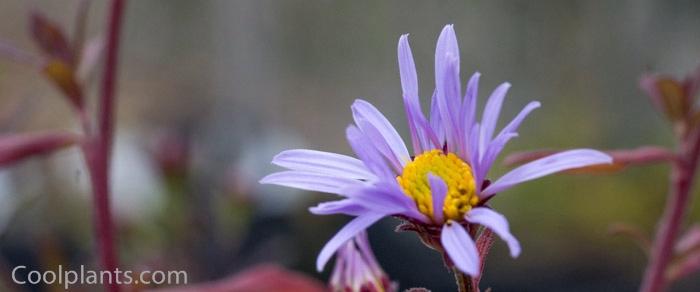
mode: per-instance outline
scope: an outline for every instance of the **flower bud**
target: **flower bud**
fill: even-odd
[[[396,284],[391,282],[386,274],[379,265],[371,249],[365,232],[362,232],[354,238],[350,240],[338,251],[335,266],[330,279],[330,283],[331,291],[336,292],[390,292],[397,291],[398,288]]]

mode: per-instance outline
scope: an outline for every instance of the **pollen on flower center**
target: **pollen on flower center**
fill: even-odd
[[[424,153],[417,156],[405,166],[401,175],[397,177],[397,181],[402,188],[405,194],[412,198],[415,202],[420,212],[434,219],[433,212],[432,196],[428,180],[428,173],[438,176],[444,181],[447,186],[447,194],[445,198],[443,210],[444,214],[444,219],[460,220],[472,207],[478,203],[478,198],[475,192],[475,183],[471,167],[456,155],[452,153],[444,154],[444,152],[436,149]]]

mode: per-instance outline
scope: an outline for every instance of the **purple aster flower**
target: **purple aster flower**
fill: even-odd
[[[339,154],[309,150],[290,150],[280,153],[273,159],[273,163],[290,170],[269,175],[260,182],[341,195],[341,200],[322,203],[310,210],[317,215],[344,214],[356,217],[346,225],[324,246],[317,259],[317,269],[321,270],[334,253],[349,240],[385,216],[397,216],[432,232],[432,245],[444,250],[454,266],[464,273],[475,277],[479,274],[481,265],[479,252],[473,238],[480,225],[489,229],[506,242],[513,257],[517,257],[521,250],[520,244],[510,231],[506,218],[485,204],[491,197],[520,183],[565,170],[613,162],[609,156],[599,151],[583,149],[565,151],[530,162],[514,169],[492,182],[486,179],[495,160],[508,141],[517,136],[517,129],[528,114],[540,106],[540,102],[532,101],[503,128],[497,133],[496,128],[503,100],[511,84],[504,83],[497,87],[489,97],[480,120],[476,119],[476,113],[479,73],[474,73],[468,82],[464,98],[461,93],[458,44],[452,25],[446,25],[438,38],[435,59],[436,88],[432,97],[430,115],[426,116],[420,106],[416,70],[406,34],[399,38],[398,56],[404,104],[409,126],[413,151],[411,155],[399,134],[382,113],[367,101],[357,99],[351,107],[355,124],[347,128],[347,139],[359,159]]]
[[[356,235],[353,239],[346,242],[338,251],[334,269],[331,276],[330,281],[331,290],[335,292],[390,292],[397,291],[397,286],[391,282],[386,274],[379,265],[370,247],[366,232],[363,231]]]

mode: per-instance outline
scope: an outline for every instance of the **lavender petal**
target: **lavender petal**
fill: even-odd
[[[339,194],[342,189],[352,186],[360,186],[365,184],[362,181],[351,179],[322,174],[297,171],[284,171],[271,174],[260,180],[260,183],[265,184],[272,184],[306,190],[328,193]]]
[[[490,96],[484,109],[481,123],[480,144],[480,160],[483,155],[488,145],[493,137],[493,134],[496,128],[503,102],[508,90],[512,86],[506,82],[497,87]]]
[[[576,149],[562,152],[545,157],[520,166],[504,175],[489,186],[482,192],[481,196],[488,196],[502,191],[520,183],[539,178],[554,173],[565,170],[600,164],[607,164],[612,163],[612,158],[608,155],[599,151],[588,149]]]
[[[527,104],[515,118],[507,125],[503,128],[499,135],[505,135],[509,133],[513,133],[517,131],[518,128],[524,119],[534,110],[541,106],[540,102],[534,101]]]
[[[477,248],[473,240],[466,231],[459,223],[453,222],[449,222],[444,225],[443,226],[441,234],[441,242],[447,253],[452,261],[458,269],[467,274],[473,276],[478,276],[480,268],[480,260]]]
[[[376,176],[369,171],[361,160],[348,156],[339,154],[320,151],[303,149],[285,150],[274,157],[272,163],[292,170],[311,172],[325,174],[338,177],[353,179],[375,180]]]
[[[478,88],[480,76],[480,72],[475,72],[468,82],[466,91],[460,111],[460,116],[462,119],[462,127],[466,132],[463,133],[464,138],[467,139],[471,136],[470,132],[472,129],[476,119],[476,109],[478,93]],[[461,156],[464,157],[469,157],[469,153],[471,152],[469,141],[464,141]]]
[[[356,202],[350,199],[341,200],[326,202],[321,203],[314,207],[309,208],[309,210],[312,214],[319,215],[345,214],[346,215],[358,216],[364,214],[368,212],[367,208],[360,205]]]
[[[383,214],[368,213],[357,217],[352,220],[337,232],[335,236],[328,241],[319,254],[316,263],[317,271],[322,271],[324,266],[336,251],[346,242],[360,232],[364,231],[368,227],[376,222],[386,216]]]
[[[374,131],[380,135],[384,142],[389,148],[394,159],[401,163],[402,166],[410,161],[410,156],[406,147],[403,141],[398,133],[385,116],[371,104],[363,100],[357,99],[352,106],[352,110],[354,119],[359,128],[368,135],[367,131],[370,130]],[[373,141],[376,143],[382,141]]]
[[[455,151],[461,148],[461,141],[462,133],[460,125],[457,121],[460,101],[460,88],[457,58],[453,56],[448,56],[445,65],[445,71],[439,73],[440,77],[436,83],[437,99],[437,103],[443,126],[445,130],[448,149]]]
[[[392,170],[378,151],[371,143],[368,137],[355,126],[351,125],[346,130],[346,137],[351,147],[358,157],[363,161],[365,165],[372,173],[385,180],[394,178],[397,174]]]
[[[511,256],[515,258],[520,254],[521,250],[520,242],[510,233],[509,226],[507,219],[503,215],[488,208],[480,207],[471,210],[466,214],[465,219],[470,222],[482,225],[490,229],[505,241],[509,248]]]
[[[446,195],[447,195],[447,186],[443,180],[439,177],[429,173],[428,177],[432,198],[433,214],[433,218],[434,222],[438,223],[442,223],[444,220],[443,208]]]

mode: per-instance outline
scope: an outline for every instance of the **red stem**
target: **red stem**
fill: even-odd
[[[106,60],[101,87],[101,93],[98,105],[97,125],[93,137],[84,149],[91,176],[91,181],[94,194],[95,226],[102,270],[112,272],[112,281],[105,284],[109,292],[118,292],[120,289],[116,281],[116,270],[118,266],[117,254],[114,245],[115,237],[110,204],[110,185],[109,181],[110,171],[110,165],[113,136],[115,87],[117,71],[117,63],[120,31],[124,8],[124,0],[112,0],[109,15],[109,21],[107,29]]]
[[[675,160],[671,175],[671,185],[664,212],[657,228],[657,233],[652,248],[648,265],[644,277],[640,291],[645,292],[657,292],[667,290],[668,282],[666,276],[666,269],[673,255],[673,248],[686,212],[689,204],[690,192],[697,167],[698,160],[700,156],[700,132],[694,131],[692,135],[687,135],[681,144],[679,151],[679,159]]]

